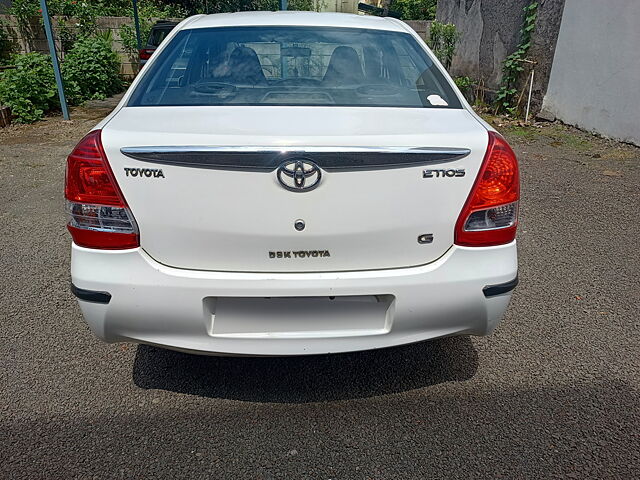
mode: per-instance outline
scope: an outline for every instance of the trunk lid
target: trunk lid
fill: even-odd
[[[465,109],[229,106],[223,107],[127,107],[119,111],[103,129],[102,138],[109,163],[138,224],[142,249],[159,262],[173,267],[202,270],[250,272],[306,272],[384,269],[426,264],[439,258],[452,246],[455,223],[472,186],[487,148],[487,130]],[[304,160],[303,170],[314,162],[320,166],[321,178],[316,189],[294,192],[283,187],[273,167],[283,160]],[[420,158],[398,154],[410,146],[426,149]],[[451,172],[424,177],[424,170],[464,171],[464,176]],[[449,149],[470,151],[465,155],[441,155]],[[282,182],[295,188],[295,179],[284,173]],[[431,236],[432,242],[418,243],[420,235]],[[304,221],[304,229],[296,230],[295,221]],[[287,164],[290,170],[295,170],[295,161]],[[312,175],[304,181],[316,181]],[[389,169],[389,162],[398,164]]]

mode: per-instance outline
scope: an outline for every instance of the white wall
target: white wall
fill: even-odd
[[[640,0],[566,0],[547,92],[543,104],[543,111],[551,113],[564,122],[610,137],[640,145]]]

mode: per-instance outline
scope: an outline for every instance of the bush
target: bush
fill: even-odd
[[[56,30],[61,42],[63,52],[68,52],[79,39],[95,34],[97,26],[96,22],[98,17],[107,16],[118,16],[133,17],[133,8],[131,0],[48,0],[48,8],[50,16],[56,16],[59,22]],[[138,10],[141,18],[159,17],[159,18],[182,17],[187,16],[187,9],[182,6],[180,1],[168,2],[161,0],[138,0]],[[19,29],[25,37],[30,37],[29,23],[33,17],[40,17],[40,0],[13,0],[7,12],[17,17]]]
[[[473,79],[467,76],[457,76],[453,78],[456,85],[461,92],[469,103],[474,103],[477,99],[475,98],[474,83]]]
[[[434,20],[436,12],[437,0],[394,0],[391,5],[391,9],[399,13],[402,20]]]
[[[456,85],[462,93],[466,96],[467,94],[471,89],[473,85],[473,82],[471,78],[467,76],[458,76],[454,78],[454,81]]]
[[[0,74],[0,104],[6,105],[10,107],[17,123],[31,123],[41,118],[47,111],[59,107],[55,80],[49,56],[38,53],[30,53],[14,56],[11,61],[17,68],[6,70]]]
[[[430,37],[428,43],[434,53],[447,70],[450,68],[457,43],[459,39],[459,35],[454,24],[447,24],[436,21],[432,21],[430,29]]]
[[[72,103],[90,99],[102,99],[119,92],[122,88],[122,82],[119,75],[120,61],[118,56],[111,47],[111,40],[103,36],[95,36],[79,39],[66,56],[62,68],[64,78],[69,90],[68,95]]]
[[[0,104],[9,106],[17,123],[31,123],[42,118],[45,113],[59,108],[59,102],[53,70],[49,56],[37,52],[13,56],[11,62],[17,67],[0,73]],[[66,96],[69,104],[73,105],[89,99],[101,99],[118,92],[123,88],[119,75],[120,63],[118,56],[111,48],[111,39],[104,34],[80,39],[66,56],[62,68]]]
[[[7,64],[9,59],[10,59],[13,48],[12,42],[10,40],[6,30],[0,21],[0,65],[4,65]]]
[[[132,16],[133,8],[131,0],[48,0],[48,8],[50,15],[72,17],[81,21],[86,18],[88,27],[97,16]],[[157,17],[177,17],[186,16],[188,10],[181,5],[180,1],[169,2],[164,0],[139,0],[138,7],[140,16]],[[26,17],[37,16],[40,8],[39,0],[13,0],[8,10],[9,14]]]

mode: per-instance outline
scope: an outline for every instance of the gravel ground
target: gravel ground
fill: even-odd
[[[533,130],[508,125],[504,130],[521,158],[523,181],[522,225],[519,236],[521,281],[504,322],[490,338],[458,337],[376,352],[303,358],[271,359],[196,357],[144,346],[100,343],[90,334],[69,291],[69,242],[62,207],[63,159],[78,139],[109,109],[108,104],[75,110],[72,123],[53,118],[29,127],[10,127],[0,132],[0,347],[0,478],[19,479],[123,478],[335,479],[452,478],[640,478],[640,296],[639,221],[640,150],[593,137],[556,124]]]

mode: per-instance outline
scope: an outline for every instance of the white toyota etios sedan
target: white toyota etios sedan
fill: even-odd
[[[68,157],[65,193],[72,244],[72,290],[92,331],[105,342],[133,341],[198,353],[248,355],[302,355],[374,349],[456,334],[490,334],[505,311],[517,281],[516,233],[519,193],[518,165],[514,153],[502,137],[476,116],[420,36],[396,19],[327,13],[255,12],[190,17],[178,25],[154,54],[116,108],[83,139]]]

